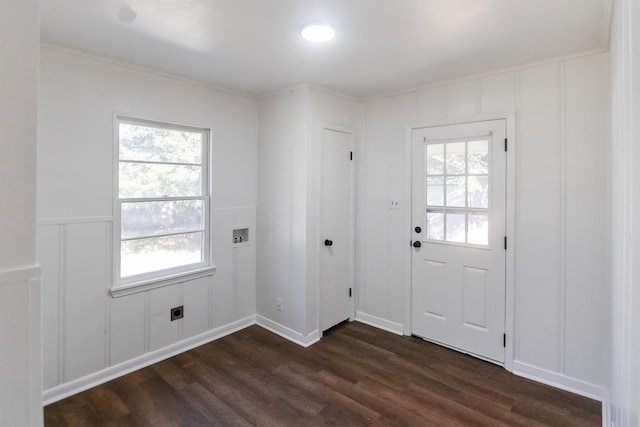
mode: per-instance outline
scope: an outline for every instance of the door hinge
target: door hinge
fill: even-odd
[[[504,239],[504,249],[507,250],[507,236],[505,236]]]
[[[353,158],[353,151],[350,151],[350,159],[352,162]]]
[[[504,151],[506,152],[508,148],[508,141],[506,137],[504,140]]]
[[[349,288],[349,297],[352,297],[352,288]]]
[[[503,347],[506,348],[506,334],[503,334]]]

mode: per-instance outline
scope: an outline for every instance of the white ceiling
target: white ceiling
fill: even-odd
[[[387,93],[574,53],[608,48],[610,0],[41,0],[41,38],[43,42],[162,71],[216,86],[258,95],[303,83],[313,83],[356,97],[363,97]],[[298,31],[307,22],[324,21],[335,26],[337,35],[331,42],[314,44],[301,39]],[[118,15],[126,4],[136,12],[137,18],[131,23],[120,22]]]

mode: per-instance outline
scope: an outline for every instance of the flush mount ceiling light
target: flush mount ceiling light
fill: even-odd
[[[335,32],[334,28],[328,25],[324,24],[316,23],[312,23],[314,24],[309,24],[303,27],[301,31],[301,36],[306,40],[314,42],[325,42],[330,40],[335,37]]]

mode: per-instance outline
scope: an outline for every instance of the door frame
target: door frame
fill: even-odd
[[[315,212],[310,212],[310,219],[316,214],[315,229],[315,238],[310,239],[310,253],[314,255],[315,263],[317,267],[313,276],[315,281],[316,309],[316,323],[320,339],[323,335],[320,318],[321,314],[320,281],[321,259],[322,225],[323,227],[321,214],[322,204],[323,178],[322,173],[324,164],[323,149],[323,132],[327,130],[344,133],[350,135],[350,149],[353,154],[350,171],[350,188],[349,241],[350,245],[349,258],[349,285],[353,291],[349,304],[349,321],[353,321],[355,317],[355,213],[355,179],[356,175],[355,156],[356,129],[352,127],[323,121],[317,121],[315,127],[316,137],[314,138],[317,142],[314,146],[314,153],[317,160],[312,162],[312,177],[316,180],[315,185],[316,191],[315,200],[316,208]],[[313,173],[314,168],[317,173]]]
[[[412,162],[412,133],[415,129],[472,123],[477,122],[497,120],[505,120],[508,145],[506,164],[506,234],[508,238],[508,244],[506,253],[505,300],[505,329],[506,339],[504,367],[509,371],[513,371],[514,350],[517,338],[515,334],[515,246],[516,242],[515,225],[516,177],[516,114],[514,110],[500,112],[476,114],[477,115],[444,118],[428,121],[421,121],[411,122],[406,125],[405,132],[405,199],[407,203],[404,220],[406,241],[410,242],[414,239],[411,231],[412,217]],[[405,262],[404,299],[403,303],[404,313],[404,335],[412,335],[412,285],[411,276],[412,268],[411,247],[408,243],[406,250]]]

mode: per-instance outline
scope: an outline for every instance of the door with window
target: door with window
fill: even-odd
[[[488,121],[413,129],[412,137],[412,333],[424,338],[497,363],[504,363],[505,299],[506,161],[505,142],[506,120]]]

